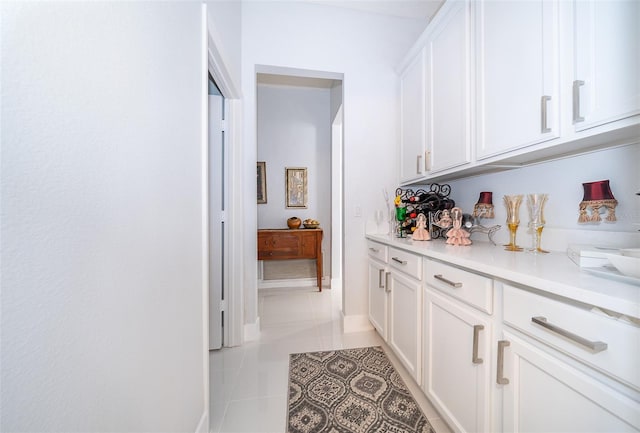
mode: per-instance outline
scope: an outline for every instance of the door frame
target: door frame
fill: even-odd
[[[209,160],[208,119],[208,88],[210,73],[225,99],[225,136],[228,152],[229,169],[227,173],[228,197],[239,197],[243,186],[242,177],[233,175],[242,172],[242,145],[240,138],[242,109],[239,89],[229,72],[225,58],[220,49],[223,45],[215,30],[209,27],[207,6],[204,2],[201,7],[201,177],[202,237],[201,241],[202,261],[202,333],[204,413],[196,429],[196,433],[205,433],[209,431],[210,418],[209,325],[209,210],[208,167]],[[228,289],[225,294],[226,300],[225,346],[233,346],[242,344],[242,334],[244,318],[243,309],[242,260],[243,244],[242,230],[238,227],[238,217],[241,213],[239,200],[229,200],[226,212],[226,220],[228,224],[228,233],[234,234],[234,242],[228,242],[227,250],[228,274]]]
[[[210,73],[219,89],[225,99],[225,127],[224,127],[227,155],[229,164],[227,173],[228,197],[241,197],[242,185],[242,176],[233,175],[242,172],[242,144],[240,140],[240,128],[241,108],[240,93],[230,74],[223,56],[219,48],[220,44],[216,42],[217,36],[206,24],[206,74]],[[236,200],[227,201],[225,222],[228,226],[229,240],[233,238],[233,242],[228,242],[226,247],[228,267],[228,286],[225,292],[226,309],[225,332],[225,341],[224,346],[236,346],[243,343],[243,319],[242,262],[242,248],[243,242],[240,238],[242,231],[238,225],[237,215],[241,215],[240,203]],[[202,5],[205,7],[204,18],[206,23],[206,5]],[[208,323],[209,313],[207,308],[206,318]],[[208,204],[208,191],[206,199]]]

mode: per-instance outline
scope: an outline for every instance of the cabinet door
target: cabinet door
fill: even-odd
[[[583,373],[564,362],[538,349],[532,344],[505,330],[504,339],[510,343],[504,350],[505,355],[504,376],[510,383],[498,385],[503,388],[503,428],[505,432],[626,432],[640,430],[640,409],[638,403],[611,389],[594,378]]]
[[[470,162],[471,141],[470,124],[470,8],[468,0],[461,2],[451,2],[445,5],[440,13],[444,14],[433,30],[428,40],[427,52],[431,59],[426,62],[431,67],[427,73],[427,141],[430,145],[428,167],[431,174],[465,164]]]
[[[575,66],[573,87],[574,97],[574,105],[573,118],[575,129],[579,131],[640,113],[640,2],[633,0],[592,1],[582,0],[574,2],[575,12],[574,34]]]
[[[317,242],[319,242],[318,237],[316,232],[302,232],[299,237],[300,237],[300,258],[305,258],[310,259],[316,257]]]
[[[427,287],[425,291],[424,316],[424,332],[423,389],[455,431],[478,432],[495,431],[491,428],[490,405],[490,376],[492,329],[491,322],[488,317],[443,295]]]
[[[369,319],[372,324],[385,341],[387,341],[388,305],[387,299],[388,299],[386,288],[386,266],[376,260],[368,259],[368,277],[369,299]]]
[[[401,182],[413,181],[424,177],[425,173],[425,67],[425,57],[424,50],[421,50],[405,69],[400,78],[401,94],[401,107],[400,176]]]
[[[420,320],[421,300],[421,282],[401,274],[394,270],[389,274],[390,306],[390,318],[389,343],[395,353],[415,380],[420,383],[421,378],[420,363],[421,345],[419,332],[421,324]]]
[[[558,3],[553,0],[503,1],[484,0],[477,2],[477,90],[477,158],[481,159],[553,139],[559,136],[558,87],[559,68],[558,55]]]

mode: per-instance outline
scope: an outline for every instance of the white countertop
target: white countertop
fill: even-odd
[[[640,318],[640,286],[598,276],[583,270],[570,259],[566,253],[554,252],[547,254],[532,254],[524,252],[508,252],[501,245],[495,246],[487,242],[475,242],[470,246],[459,246],[447,245],[443,239],[428,241],[414,241],[409,238],[392,238],[387,235],[368,234],[367,239],[449,263],[505,281],[523,285],[636,318]]]

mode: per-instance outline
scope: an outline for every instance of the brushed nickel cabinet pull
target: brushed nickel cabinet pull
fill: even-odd
[[[548,127],[548,115],[547,108],[548,110],[548,106],[547,102],[551,100],[551,96],[549,96],[545,95],[541,97],[541,133],[546,133],[551,132],[551,128]]]
[[[369,250],[375,253],[378,253],[380,250],[376,248],[370,247],[369,246]]]
[[[385,288],[382,281],[384,273],[385,272],[384,269],[379,269],[379,288]]]
[[[391,291],[391,287],[389,283],[389,278],[390,272],[386,272],[385,277],[385,290],[386,292],[390,292]]]
[[[497,384],[505,385],[509,383],[509,379],[504,377],[504,348],[510,346],[510,342],[505,340],[498,341],[497,366],[497,376],[496,380]]]
[[[567,338],[578,344],[583,346],[595,352],[600,352],[606,350],[608,347],[607,343],[600,341],[592,341],[580,336],[548,322],[546,318],[541,316],[531,317],[532,322],[541,326],[557,334]]]
[[[430,151],[425,151],[425,171],[430,171],[431,169],[431,164]]]
[[[472,359],[472,363],[475,364],[481,364],[483,363],[483,359],[478,357],[478,345],[479,335],[480,331],[484,329],[484,325],[474,325],[473,330],[473,342]]]
[[[417,174],[422,174],[421,167],[422,164],[421,163],[422,155],[417,155],[416,166]]]
[[[581,80],[575,80],[573,83],[573,124],[584,121],[584,117],[580,116],[580,86],[584,86],[585,82]]]
[[[396,257],[392,257],[392,260],[403,265],[406,265],[407,263],[407,261],[403,261]]]
[[[435,274],[437,275],[433,275],[434,278],[443,282],[455,288],[459,288],[462,287],[463,284],[459,282],[454,282],[444,277],[440,274]]]

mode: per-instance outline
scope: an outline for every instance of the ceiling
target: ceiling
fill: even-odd
[[[343,0],[339,1],[333,0],[307,0],[309,2],[331,6],[340,7],[381,14],[399,17],[425,20],[426,22],[430,21],[442,4],[444,0]]]
[[[445,0],[293,0],[349,9],[409,19],[424,20],[426,26]],[[309,77],[304,74],[291,74],[283,72],[275,73],[257,73],[257,85],[272,85],[321,88],[332,88],[339,80]]]

